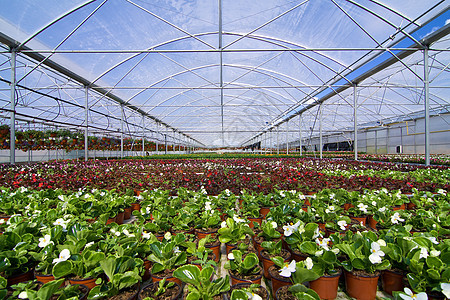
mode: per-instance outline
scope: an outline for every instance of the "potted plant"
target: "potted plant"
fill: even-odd
[[[242,283],[238,283],[240,284],[233,285],[228,293],[228,299],[233,300],[243,300],[241,299],[248,300],[269,300],[269,294],[267,290],[262,286],[258,284]]]
[[[161,298],[164,299],[176,300],[179,299],[182,291],[182,287],[178,283],[171,281],[166,281],[166,278],[165,278],[158,282],[153,282],[145,286],[139,291],[138,298],[140,300],[149,300]]]
[[[262,249],[261,244],[262,242],[267,241],[272,241],[277,240],[281,238],[281,234],[277,229],[278,226],[276,222],[272,221],[263,221],[260,227],[261,231],[253,238],[254,247],[256,248],[257,252],[259,258],[261,258],[261,254],[260,253]]]
[[[282,243],[281,239],[277,241],[265,241],[261,243],[261,245],[262,249],[260,254],[262,258],[263,265],[264,275],[266,278],[270,278],[269,271],[270,266],[274,264],[272,260],[271,259],[276,256],[281,257],[285,260],[283,261],[289,261],[291,256],[290,252],[288,250],[282,249]]]
[[[346,285],[346,289],[349,296],[361,299],[375,299],[376,295],[377,285],[381,270],[389,269],[391,263],[385,258],[385,254],[380,248],[386,245],[384,240],[378,239],[377,235],[372,231],[353,234],[349,231],[341,240],[341,242],[334,246],[346,255],[346,259],[340,263],[345,271]]]
[[[169,281],[174,281],[181,285],[181,282],[172,275],[175,268],[186,263],[187,259],[187,255],[185,251],[181,251],[177,245],[177,241],[168,241],[164,240],[163,242],[153,242],[150,246],[152,253],[146,258],[154,263],[153,264],[151,272],[153,281],[159,281],[165,278]]]
[[[279,273],[284,277],[289,278],[294,285],[288,286],[290,285],[281,286],[276,292],[276,299],[293,298],[288,295],[294,295],[296,299],[320,300],[321,299],[317,293],[313,290],[309,288],[304,285],[305,283],[310,282],[319,278],[319,276],[316,272],[312,271],[313,264],[311,258],[307,258],[306,260],[298,262],[293,261],[289,264],[285,264]]]
[[[139,289],[139,283],[141,280],[140,274],[142,273],[143,261],[138,258],[133,258],[126,256],[117,257],[113,255],[108,255],[108,257],[100,262],[100,267],[108,278],[108,280],[96,286],[90,290],[88,297],[90,299],[116,299],[113,297],[121,293],[126,293],[130,295],[129,298],[132,296],[137,297]]]
[[[224,268],[227,269],[231,277],[232,285],[242,282],[250,282],[260,284],[262,276],[262,269],[259,265],[259,260],[256,254],[251,252],[244,256],[242,251],[238,250],[234,250],[228,254],[228,261],[224,263]]]
[[[25,283],[19,283],[13,286],[14,291],[13,291],[11,296],[19,299],[42,300],[57,299],[61,300],[78,299],[84,299],[89,291],[87,287],[83,285],[70,285],[64,286],[64,279],[61,279],[49,282],[44,284],[40,282],[33,281],[29,281]]]
[[[189,291],[186,300],[195,299],[207,300],[211,299],[215,299],[214,297],[219,295],[229,290],[230,288],[228,275],[224,277],[221,277],[215,280],[212,280],[214,272],[214,268],[211,266],[206,266],[200,270],[197,266],[191,265],[186,265],[178,268],[174,271],[173,275],[180,280],[188,285]]]
[[[316,280],[310,281],[310,288],[317,292],[321,299],[334,299],[337,297],[337,293],[339,278],[342,272],[341,271],[340,263],[337,258],[337,254],[341,251],[335,247],[324,247],[324,245],[320,245],[315,242],[309,241],[305,241],[301,243],[299,248],[301,252],[307,254],[311,260],[312,266],[311,270],[319,276]],[[336,245],[339,240],[340,236],[336,235],[330,238]]]
[[[233,247],[236,247],[239,242],[243,242],[246,238],[246,235],[254,236],[254,233],[251,228],[247,225],[243,219],[234,216],[233,218],[229,218],[221,224],[222,227],[218,231],[219,237],[219,241],[226,244],[227,250],[227,255]]]

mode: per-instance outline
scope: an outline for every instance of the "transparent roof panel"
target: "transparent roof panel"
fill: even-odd
[[[18,1],[0,0],[0,33],[2,54],[0,60],[0,105],[3,109],[1,123],[7,122],[10,92],[11,62],[10,47],[16,40],[21,47],[17,57],[18,121],[52,122],[75,128],[84,124],[85,86],[88,86],[92,129],[105,134],[117,134],[120,124],[122,103],[128,124],[126,134],[133,136],[142,125],[142,114],[149,138],[161,140],[163,131],[173,135],[181,133],[194,144],[208,146],[239,146],[264,132],[274,130],[288,120],[294,130],[299,130],[296,115],[303,112],[303,127],[317,134],[318,103],[323,101],[323,113],[328,132],[348,132],[353,120],[353,83],[358,83],[359,121],[362,127],[373,122],[421,114],[424,108],[423,83],[423,45],[418,45],[419,51],[402,51],[427,35],[443,31],[433,42],[429,51],[430,105],[432,109],[446,109],[449,105],[448,88],[449,42],[446,36],[449,31],[449,0],[412,0],[407,3],[388,0],[306,0],[302,1],[282,0],[249,1],[237,0],[210,1],[206,0],[84,0]]]

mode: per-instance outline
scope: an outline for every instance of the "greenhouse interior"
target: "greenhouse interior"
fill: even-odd
[[[311,299],[450,299],[450,0],[259,0],[46,0],[0,0],[0,235],[0,299],[165,299],[210,300]]]

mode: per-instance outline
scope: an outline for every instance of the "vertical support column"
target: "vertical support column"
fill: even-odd
[[[300,157],[302,154],[302,114],[299,114],[299,143],[300,153]]]
[[[156,149],[155,147],[156,154],[159,154],[159,141],[158,143],[159,135],[159,123],[156,123],[156,138],[155,143]]]
[[[166,127],[165,142],[165,153],[166,155],[168,151],[168,147],[167,138],[169,129],[170,128]]]
[[[357,161],[358,159],[358,141],[357,134],[358,136],[357,125],[357,86],[355,83],[353,86],[353,96],[354,104],[353,102],[354,116],[354,144],[353,142],[354,150],[354,160]]]
[[[322,112],[323,110],[322,105],[323,105],[322,102],[319,106],[319,147],[320,159],[324,158],[323,157],[323,149],[322,151],[323,146],[323,142],[322,127],[322,119],[323,115]]]
[[[223,48],[222,41],[222,0],[218,0],[218,18],[219,16],[218,24],[219,28],[218,29],[218,34],[219,42],[218,40],[219,57],[220,63],[219,68],[220,72],[219,77],[220,92],[221,114],[221,130],[222,146],[225,146],[224,135],[224,101],[223,80],[223,57],[222,46]]]
[[[289,122],[287,119],[286,124],[286,155],[290,154],[289,153]]]
[[[277,154],[279,154],[279,126],[277,126],[276,138],[277,148]]]
[[[145,156],[145,138],[144,140],[145,134],[145,117],[146,116],[142,115],[142,156]]]
[[[272,154],[272,129],[268,132],[269,136],[269,144],[270,154]]]
[[[89,108],[88,86],[86,86],[85,89],[85,131],[84,135],[85,139],[84,141],[85,145],[84,150],[85,161],[89,160],[88,159],[89,152],[88,147],[88,135],[89,131],[88,126]]]
[[[11,55],[11,80],[10,93],[11,91],[10,98],[11,103],[10,122],[10,164],[14,165],[15,163],[15,120],[16,98],[16,50],[12,48]]]
[[[429,92],[429,71],[428,52],[428,48],[427,46],[424,50],[424,81],[425,109],[425,165],[428,166],[430,165],[430,125]]]
[[[123,158],[124,142],[123,138],[124,136],[124,125],[123,127],[124,119],[124,108],[122,104],[121,106],[121,120],[120,118],[121,124],[121,144],[120,153],[120,157]]]

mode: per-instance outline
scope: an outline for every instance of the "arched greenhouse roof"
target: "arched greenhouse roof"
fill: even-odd
[[[449,112],[449,44],[450,18],[449,1],[423,0],[399,1],[377,0],[270,0],[258,1],[224,0],[209,1],[205,0],[91,0],[87,1],[63,0],[0,0],[0,91],[0,123],[8,123],[11,101],[12,67],[15,63],[16,90],[16,118],[19,127],[35,123],[52,124],[77,129],[88,125],[91,133],[113,135],[122,130],[131,137],[138,137],[143,133],[147,138],[161,141],[166,133],[175,143],[209,147],[244,146],[266,137],[273,130],[287,132],[286,140],[297,140],[300,128],[309,136],[318,135],[318,117],[323,116],[322,130],[326,134],[346,134],[352,131],[355,116],[354,101],[357,101],[357,127],[361,128],[423,116],[425,103],[424,72],[429,76],[429,107],[434,114]],[[89,109],[86,123],[86,103]]]

